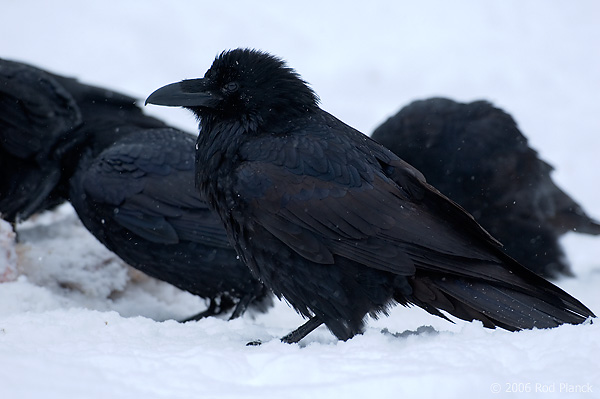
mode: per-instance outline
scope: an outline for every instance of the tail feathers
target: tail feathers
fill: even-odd
[[[439,287],[435,286],[430,279],[417,279],[413,281],[413,295],[408,299],[400,297],[395,298],[398,302],[405,306],[412,304],[420,307],[431,314],[442,318],[448,321],[454,322],[439,310],[446,311],[454,316],[467,321],[478,320],[482,321],[483,325],[488,328],[494,328],[497,326],[508,329],[514,330],[507,326],[501,325],[491,320],[482,313],[440,290]]]
[[[549,222],[558,233],[563,234],[569,231],[592,235],[600,235],[600,223],[597,221],[589,217],[580,207],[575,204],[575,206],[557,213]]]
[[[592,235],[600,235],[600,223],[589,216],[580,205],[558,187],[552,183],[553,188],[552,193],[547,195],[553,205],[552,212],[547,221],[559,234],[563,234],[569,231]]]
[[[584,223],[580,223],[577,227],[573,229],[575,232],[587,234],[592,235],[600,235],[600,223],[597,222],[591,219],[589,219]]]
[[[456,317],[467,321],[480,320],[485,327],[492,328],[499,327],[511,331],[534,328],[552,328],[566,323],[573,324],[579,324],[583,322],[589,317],[594,317],[593,313],[581,303],[559,289],[556,295],[547,294],[542,297],[515,290],[509,287],[493,285],[487,282],[471,281],[461,278],[417,278],[413,282],[413,295],[408,301],[421,307],[432,314],[446,318],[439,310],[443,310]]]

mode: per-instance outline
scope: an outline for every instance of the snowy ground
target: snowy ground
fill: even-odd
[[[326,329],[319,329],[299,346],[282,344],[276,339],[301,324],[301,319],[283,302],[266,315],[248,315],[231,323],[218,318],[183,324],[171,320],[194,314],[205,302],[127,268],[84,231],[68,205],[20,226],[22,243],[15,247],[6,225],[0,225],[0,278],[8,281],[0,284],[0,398],[233,398],[246,397],[379,398],[548,397],[600,397],[600,323],[515,333],[485,330],[477,323],[449,323],[417,309],[395,308],[390,317],[371,322],[365,334],[346,342],[336,342]],[[555,179],[592,214],[599,218],[600,120],[600,3],[593,0],[572,2],[546,1],[447,1],[342,3],[317,1],[252,3],[248,2],[70,1],[39,2],[23,0],[3,3],[0,30],[0,57],[24,61],[91,83],[107,86],[143,99],[160,85],[203,74],[216,54],[225,49],[243,46],[260,48],[285,58],[319,92],[323,108],[366,133],[410,101],[439,94],[463,101],[486,98],[512,113],[540,155],[556,167]],[[600,239],[569,234],[563,241],[577,278],[558,280],[558,284],[600,314]],[[191,115],[176,109],[149,107],[148,111],[190,131],[196,128]],[[269,342],[259,347],[245,347],[246,342],[258,338]]]

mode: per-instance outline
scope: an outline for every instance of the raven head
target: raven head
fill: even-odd
[[[210,68],[201,79],[191,79],[167,85],[155,91],[147,98],[146,103],[170,106],[182,106],[194,112],[198,118],[225,121],[245,121],[244,125],[257,128],[275,116],[280,120],[288,116],[298,115],[316,108],[318,103],[318,98],[308,84],[300,78],[298,74],[280,59],[269,54],[254,49],[236,49],[221,53],[214,61]]]

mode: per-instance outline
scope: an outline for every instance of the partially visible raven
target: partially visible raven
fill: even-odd
[[[375,130],[371,136],[423,173],[429,183],[470,212],[480,224],[502,243],[507,254],[540,275],[550,278],[572,273],[558,241],[559,236],[569,231],[599,235],[600,225],[589,217],[582,208],[553,182],[550,175],[553,169],[549,164],[538,158],[537,152],[529,147],[527,141],[510,115],[486,101],[460,103],[444,98],[434,98],[414,102],[402,109]]]
[[[62,156],[74,146],[81,142],[83,137],[74,133],[81,123],[81,114],[73,98],[49,73],[26,64],[0,59],[0,217],[14,224],[19,220],[26,219],[36,212],[48,209],[63,202],[66,198],[52,194],[59,183],[61,174],[60,163]]]
[[[186,80],[160,88],[148,97],[146,103],[189,108],[201,121],[196,154],[198,187],[221,218],[238,253],[256,276],[309,320],[281,340],[295,343],[324,323],[338,339],[346,340],[363,330],[365,315],[383,313],[395,302],[405,305],[416,305],[437,316],[446,317],[441,310],[465,320],[481,320],[486,327],[500,327],[511,330],[554,327],[564,323],[581,323],[594,314],[577,300],[504,254],[497,243],[468,213],[427,184],[419,172],[381,145],[319,108],[316,95],[293,69],[274,56],[256,50],[236,49],[220,54],[202,79]]]
[[[29,131],[29,123],[1,111],[2,116],[21,135],[8,131],[3,132],[14,147],[27,151],[47,152],[45,138],[51,145],[54,138],[49,130],[47,137],[41,126],[52,126],[54,116],[69,112],[77,116],[77,124],[72,123],[66,136],[70,141],[63,151],[52,151],[52,164],[42,162],[29,181],[32,186],[48,184],[37,180],[52,172],[52,185],[39,195],[39,205],[57,203],[69,199],[86,228],[109,249],[132,266],[156,278],[210,300],[209,308],[193,318],[215,315],[235,307],[231,317],[240,316],[250,304],[258,310],[265,310],[271,303],[271,297],[266,289],[237,258],[218,216],[210,211],[194,185],[194,146],[195,138],[191,135],[167,126],[163,122],[144,114],[131,97],[103,88],[83,84],[74,79],[35,70],[52,83],[51,92],[69,99],[68,106],[50,94],[39,100],[38,108],[53,110],[37,116],[41,130]],[[37,91],[37,80],[16,78],[14,95],[17,104],[25,102],[19,95]],[[27,173],[27,164],[18,169],[6,169],[18,175]],[[23,140],[27,135],[36,137],[38,146],[31,148],[30,141]]]
[[[215,315],[236,307],[231,317],[239,317],[252,302],[257,309],[265,310],[271,302],[263,285],[251,276],[250,272],[237,258],[235,252],[229,243],[221,221],[210,211],[194,186],[194,137],[171,128],[158,128],[148,129],[131,126],[120,126],[119,131],[111,130],[97,132],[105,137],[115,132],[114,142],[96,155],[92,154],[97,148],[93,146],[84,152],[70,185],[70,199],[84,225],[108,248],[134,267],[152,276],[195,294],[211,300],[209,309],[193,318]]]

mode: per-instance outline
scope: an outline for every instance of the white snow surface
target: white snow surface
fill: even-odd
[[[268,314],[251,315],[229,322],[218,317],[184,324],[175,322],[204,308],[206,302],[129,268],[84,230],[69,204],[19,225],[21,243],[15,244],[8,224],[0,224],[0,381],[0,398],[329,398],[600,397],[600,323],[514,333],[484,329],[480,323],[449,323],[415,308],[394,307],[389,317],[369,321],[365,334],[340,343],[323,326],[297,345],[282,344],[277,339],[303,322],[285,302],[279,302]],[[109,87],[143,99],[159,86],[183,79],[201,76],[221,50],[239,47],[259,48],[285,58],[320,95],[323,108],[367,134],[409,101],[434,96],[446,96],[463,102],[486,98],[511,113],[540,156],[555,166],[554,179],[595,217],[600,218],[599,184],[600,156],[600,3],[594,0],[565,2],[546,0],[380,2],[268,1],[259,2],[63,1],[44,2],[24,0],[3,2],[0,29],[0,57],[27,62],[93,84]],[[576,276],[555,282],[599,314],[600,310],[600,238],[569,234],[562,240]],[[188,131],[196,129],[194,118],[183,110],[150,106],[146,111]],[[257,339],[266,341],[261,347],[246,347],[246,342]]]

